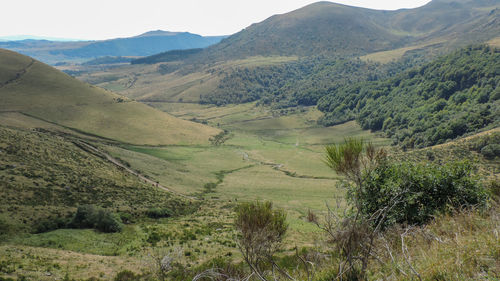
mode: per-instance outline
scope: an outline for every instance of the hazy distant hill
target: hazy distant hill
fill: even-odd
[[[89,41],[59,42],[44,40],[29,40],[0,42],[0,47],[18,52],[30,56],[47,63],[54,64],[61,61],[73,61],[82,62],[99,57],[108,56],[147,56],[171,50],[178,50],[196,48],[203,48],[219,42],[225,36],[212,36],[206,37],[186,32],[170,32],[158,30],[147,32],[138,36],[127,38],[121,38],[99,41]]]
[[[65,50],[61,50],[60,53],[72,57],[90,57],[113,56],[146,56],[162,52],[173,50],[199,48],[203,48],[219,42],[224,37],[220,36],[206,37],[186,32],[179,33],[175,32],[153,31],[135,37],[114,39],[94,42],[80,48]]]
[[[207,126],[182,120],[169,115],[138,102],[132,101],[113,93],[77,80],[47,65],[22,55],[6,50],[0,49],[0,112],[19,112],[46,121],[95,135],[128,143],[143,144],[172,144],[205,143],[211,135],[217,134],[218,130]]]

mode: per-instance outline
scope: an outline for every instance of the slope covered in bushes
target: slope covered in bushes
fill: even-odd
[[[44,131],[28,131],[0,126],[0,235],[12,233],[21,229],[39,231],[63,227],[74,212],[78,206],[90,204],[114,212],[120,212],[135,216],[144,216],[150,208],[157,207],[173,209],[177,215],[184,213],[188,207],[188,202],[143,182],[136,177],[121,170],[106,160],[82,150],[69,140]],[[59,221],[50,225],[40,226],[41,222]]]
[[[321,123],[325,125],[337,124],[356,118],[364,129],[382,130],[397,143],[407,147],[420,147],[438,144],[474,131],[500,124],[499,112],[500,86],[500,50],[486,46],[476,46],[462,49],[423,66],[415,68],[386,80],[373,82],[364,82],[343,87],[334,91],[319,100],[317,108],[326,113]]]

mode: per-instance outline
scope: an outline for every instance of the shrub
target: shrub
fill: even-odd
[[[481,153],[485,158],[489,159],[493,159],[496,157],[500,157],[500,144],[488,144],[481,149]]]
[[[274,209],[271,202],[254,202],[250,203],[243,203],[236,207],[236,216],[235,225],[239,233],[239,248],[247,264],[249,265],[253,272],[260,276],[264,276],[264,271],[263,267],[266,263],[271,266],[275,265],[273,259],[273,255],[279,248],[286,232],[288,227],[286,220],[286,215],[284,211],[280,209]]]
[[[347,196],[350,208],[344,212],[344,216],[338,216],[338,213],[329,208],[323,224],[316,219],[310,219],[329,235],[329,241],[335,245],[335,252],[339,254],[339,268],[346,268],[336,276],[350,280],[367,280],[366,272],[371,260],[379,255],[374,249],[378,237],[383,237],[385,228],[396,223],[405,224],[421,224],[425,223],[438,213],[448,211],[454,208],[470,205],[484,206],[488,200],[484,189],[475,178],[471,177],[472,166],[466,162],[455,162],[441,166],[432,164],[391,163],[382,149],[377,150],[370,144],[364,146],[363,141],[348,138],[343,144],[327,146],[325,163],[339,174],[345,176],[344,186],[348,188]]]
[[[119,216],[110,212],[102,209],[97,212],[95,219],[94,226],[97,230],[108,233],[115,232],[119,232],[123,229],[123,225]]]
[[[217,183],[209,182],[211,183],[206,183],[204,186],[204,191],[205,193],[209,193],[213,192],[216,187],[217,187]]]
[[[119,216],[108,211],[103,209],[98,209],[91,205],[79,206],[71,222],[70,223],[70,227],[77,228],[94,228],[100,231],[105,232],[119,232],[123,229],[123,225]]]
[[[137,281],[141,280],[141,276],[140,275],[136,275],[134,272],[127,270],[125,270],[118,273],[113,280],[116,281]]]
[[[476,178],[472,177],[472,165],[467,162],[454,162],[443,165],[404,163],[386,163],[377,167],[374,171],[366,175],[364,188],[356,191],[355,197],[360,200],[361,212],[368,217],[373,215],[384,206],[389,206],[393,208],[388,212],[385,225],[397,223],[414,224],[422,224],[427,222],[438,213],[446,211],[452,208],[474,205],[484,206],[487,201],[486,191]]]
[[[76,228],[93,228],[94,226],[94,222],[95,218],[94,218],[96,211],[94,206],[90,205],[84,205],[78,207],[76,212],[71,222],[71,227]]]
[[[42,233],[58,229],[64,228],[68,226],[69,220],[65,218],[62,218],[58,217],[56,218],[48,218],[41,220],[37,223],[35,224],[34,228],[34,232],[37,233]]]
[[[159,218],[164,218],[172,216],[172,212],[170,209],[166,208],[150,208],[146,213],[146,215],[150,218],[158,219]]]

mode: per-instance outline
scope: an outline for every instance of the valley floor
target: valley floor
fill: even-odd
[[[174,194],[182,194],[199,208],[194,213],[172,218],[152,219],[145,218],[127,224],[122,232],[110,234],[99,233],[93,230],[61,229],[43,233],[7,236],[0,246],[0,276],[9,277],[24,276],[30,280],[48,280],[61,279],[65,276],[79,280],[93,277],[106,280],[112,279],[117,273],[126,269],[138,273],[150,271],[154,266],[154,257],[168,254],[188,268],[193,268],[216,257],[234,257],[236,261],[240,260],[235,241],[236,234],[232,224],[234,215],[233,209],[240,201],[270,200],[277,206],[286,209],[290,230],[284,244],[290,246],[281,254],[293,254],[295,247],[314,246],[322,237],[322,232],[306,219],[309,209],[319,214],[323,213],[329,205],[343,205],[344,191],[336,186],[340,178],[323,163],[324,146],[333,143],[339,143],[348,137],[362,138],[379,146],[385,146],[390,150],[390,140],[363,130],[353,121],[333,127],[318,127],[315,121],[322,115],[314,108],[302,108],[292,112],[282,113],[250,104],[222,107],[214,107],[185,103],[151,103],[150,105],[180,118],[205,123],[227,131],[223,145],[206,145],[139,146],[100,140],[96,138],[74,133],[51,124],[45,124],[27,117],[15,118],[4,112],[0,116],[5,125],[28,128],[35,127],[44,127],[48,130],[60,130],[71,134],[73,138],[81,139],[116,159],[125,167],[144,177],[146,184],[163,186]],[[417,159],[427,154],[422,152],[412,155]],[[497,164],[492,164],[493,174],[498,174]]]

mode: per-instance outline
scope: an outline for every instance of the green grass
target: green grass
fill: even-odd
[[[321,114],[313,107],[285,116],[276,116],[276,112],[250,104],[222,107],[212,107],[190,104],[172,105],[154,104],[165,110],[173,110],[171,114],[188,119],[195,115],[201,120],[208,120],[211,125],[218,124],[223,129],[229,129],[231,138],[221,146],[176,146],[154,147],[127,146],[122,148],[106,147],[112,154],[123,159],[136,168],[157,179],[164,185],[177,191],[192,194],[203,192],[203,185],[210,182],[218,183],[213,193],[206,194],[205,198],[225,201],[232,200],[271,200],[278,206],[287,210],[291,227],[290,240],[305,244],[311,234],[317,233],[318,229],[304,220],[309,208],[321,213],[326,210],[326,203],[333,204],[337,197],[343,197],[345,191],[337,189],[337,182],[340,178],[322,162],[324,145],[341,142],[347,137],[361,137],[378,145],[388,145],[388,140],[362,130],[356,123],[352,122],[328,128],[316,126],[315,121]],[[224,176],[218,179],[218,174]]]
[[[20,236],[14,238],[8,241],[9,244],[58,249],[62,249],[75,252],[99,255],[107,256],[128,255],[133,255],[140,249],[141,241],[144,237],[144,233],[132,226],[126,226],[122,232],[118,233],[100,233],[94,230],[88,229],[81,230],[77,229],[61,229],[45,233]]]
[[[8,51],[0,50],[0,61],[4,61],[9,64],[0,64],[1,81],[8,78],[1,78],[7,74],[11,74],[18,78],[14,82],[0,87],[0,111],[14,111],[21,112],[46,121],[88,133],[128,143],[154,145],[177,144],[194,144],[207,143],[210,136],[218,133],[217,129],[178,119],[140,103],[132,101],[113,93],[91,85],[83,83],[45,64],[36,61],[31,65],[26,63],[27,57]],[[19,67],[23,70],[22,75],[16,76],[20,72]]]

